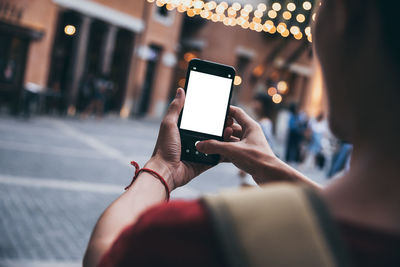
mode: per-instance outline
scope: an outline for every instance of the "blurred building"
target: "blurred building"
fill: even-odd
[[[140,0],[0,0],[0,88],[1,102],[8,104],[14,108],[18,107],[24,87],[33,86],[44,95],[46,106],[52,106],[71,115],[84,109],[89,100],[84,87],[90,79],[98,76],[105,77],[113,83],[113,88],[107,96],[106,111],[119,113],[123,118],[133,114],[157,117],[162,115],[177,86],[183,86],[187,63],[192,58],[197,57],[236,66],[238,73],[233,101],[245,105],[250,102],[255,92],[281,87],[285,102],[295,101],[301,103],[305,106],[314,105],[316,110],[320,108],[321,100],[316,100],[313,88],[321,86],[309,78],[313,75],[312,53],[308,39],[297,40],[255,31],[246,30],[239,27],[231,27],[195,16],[189,17],[181,13]]]

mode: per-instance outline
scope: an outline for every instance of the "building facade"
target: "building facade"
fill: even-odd
[[[298,101],[306,108],[313,104],[313,114],[323,107],[313,92],[322,88],[312,77],[315,72],[310,45],[307,41],[301,41],[243,29],[239,27],[230,27],[203,19],[198,16],[191,18],[174,10],[170,11],[165,8],[140,0],[79,0],[0,0],[0,92],[4,101],[17,106],[23,89],[32,86],[45,95],[48,102],[62,111],[72,115],[83,111],[88,101],[85,91],[85,82],[94,76],[104,76],[113,82],[113,90],[107,97],[106,111],[118,113],[123,117],[134,115],[161,117],[171,99],[177,86],[183,86],[187,63],[192,58],[197,57],[236,66],[240,81],[235,88],[234,102],[245,106],[249,104],[255,92],[265,91],[283,81],[288,85],[284,97],[284,102]]]

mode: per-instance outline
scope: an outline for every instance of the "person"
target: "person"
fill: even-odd
[[[323,152],[323,143],[326,139],[329,131],[327,123],[322,112],[314,119],[310,119],[308,123],[308,130],[310,134],[309,138],[310,140],[307,146],[307,153],[304,160],[299,167],[302,170],[307,170],[315,168],[316,164],[321,170],[323,168],[325,160],[325,156]]]
[[[282,214],[288,217],[304,214],[301,209],[291,209],[291,213],[283,211],[294,203],[303,203],[305,209],[304,195],[294,193],[277,202],[265,201],[254,201],[249,204],[247,200],[270,198],[279,198],[279,194],[268,194],[276,191],[273,183],[256,190],[247,189],[233,195],[241,201],[226,197],[222,203],[216,194],[216,204],[226,203],[220,207],[227,213],[218,213],[211,201],[166,201],[168,194],[159,176],[147,171],[140,172],[131,186],[106,209],[95,226],[84,259],[84,266],[235,266],[235,262],[226,260],[240,257],[252,262],[249,266],[261,266],[267,260],[280,258],[272,264],[263,266],[349,266],[328,260],[336,256],[340,247],[346,252],[352,266],[400,266],[400,201],[399,156],[400,105],[398,105],[400,77],[400,41],[397,37],[396,22],[400,3],[376,0],[353,1],[335,0],[324,0],[320,8],[313,35],[315,50],[319,58],[326,85],[329,105],[329,122],[332,130],[339,138],[352,143],[354,148],[350,168],[343,177],[335,180],[325,188],[319,187],[277,158],[272,152],[258,124],[239,108],[231,107],[229,121],[224,133],[227,143],[210,140],[198,143],[197,148],[200,152],[221,154],[224,159],[249,172],[258,184],[276,181],[296,182],[291,188],[300,188],[300,184],[307,184],[315,188],[308,204],[313,203],[312,199],[320,198],[326,207],[324,214],[316,212],[324,209],[322,203],[314,206],[314,216],[308,216],[308,223],[302,224],[315,239],[320,241],[309,247],[310,236],[302,231],[292,231],[300,228],[300,221],[292,221],[276,215]],[[177,94],[162,122],[154,153],[145,166],[155,171],[164,178],[170,190],[184,185],[209,167],[180,161],[180,138],[176,123],[184,103],[184,91],[179,88]],[[326,260],[327,264],[305,264],[318,258]],[[318,217],[322,225],[330,221],[329,228],[318,227],[319,223],[313,223]],[[330,246],[333,242],[334,237],[340,238],[341,246]],[[286,264],[293,258],[302,258],[301,262]],[[227,233],[230,237],[230,242],[221,242]],[[273,211],[273,215],[265,216],[265,209]],[[262,216],[262,223],[251,218]],[[225,228],[220,224],[221,220],[227,223]],[[269,243],[267,237],[273,238],[273,243]],[[323,250],[327,253],[310,253]],[[246,266],[237,261],[236,266]]]
[[[343,142],[339,141],[338,147],[337,151],[333,156],[330,168],[327,175],[328,178],[332,178],[340,172],[348,170],[350,164],[349,163],[351,158],[352,146],[353,145]]]
[[[93,111],[100,120],[104,114],[104,106],[110,91],[112,91],[114,86],[113,82],[108,78],[108,76],[103,74],[97,77],[91,76],[92,81],[90,83],[91,88],[93,88],[91,93],[92,98],[87,106],[83,112],[81,116],[84,119],[88,117]]]
[[[304,138],[304,134],[306,129],[307,121],[304,114],[300,113],[296,104],[292,103],[289,108],[290,112],[288,131],[286,150],[285,158],[286,162],[292,162],[299,163],[301,160],[301,145]]]

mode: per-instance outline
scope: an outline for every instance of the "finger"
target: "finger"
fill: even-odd
[[[232,117],[228,116],[226,123],[226,126],[224,127],[228,127],[233,125],[234,121]]]
[[[233,130],[232,127],[226,127],[224,131],[224,133],[223,137],[225,141],[229,140],[229,139],[232,135],[233,134]]]
[[[207,141],[202,141],[197,144],[196,147],[198,151],[207,154],[218,154],[224,156],[228,154],[231,149],[231,144],[229,143],[219,141],[215,140],[205,140]]]
[[[238,124],[235,123],[231,126],[232,130],[232,136],[234,136],[238,138],[242,138],[243,134],[243,130],[241,126]]]
[[[177,123],[179,116],[184,104],[185,100],[185,93],[183,89],[182,88],[178,88],[177,91],[175,98],[171,103],[165,116],[165,120],[169,120],[174,123]]]
[[[233,117],[238,123],[240,125],[243,127],[248,128],[254,127],[254,126],[258,124],[242,109],[238,107],[234,106],[230,106],[229,115]]]
[[[242,140],[236,137],[232,136],[230,138],[225,141],[232,142],[238,142]]]

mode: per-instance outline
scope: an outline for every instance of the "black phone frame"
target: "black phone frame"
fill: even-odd
[[[191,70],[226,78],[230,79],[229,75],[231,75],[232,79],[229,97],[227,104],[225,116],[224,125],[225,127],[228,115],[233,89],[236,73],[235,69],[231,66],[226,65],[209,61],[202,60],[195,58],[197,59],[192,59],[189,63],[187,71],[185,85],[184,90],[186,94]],[[204,133],[187,130],[180,128],[183,110],[182,108],[178,121],[178,128],[180,133],[181,139],[182,150],[183,148],[183,142],[182,137],[189,136],[193,138],[197,138],[202,140],[215,139],[213,140],[223,141],[223,136],[224,126],[220,136],[213,135]],[[183,151],[181,151],[181,159],[184,160],[199,162],[195,160],[185,158]],[[216,159],[218,157],[214,157],[215,160],[211,160],[213,164],[217,164]],[[211,162],[205,162],[199,161],[206,164]],[[196,69],[192,68],[196,67]]]

